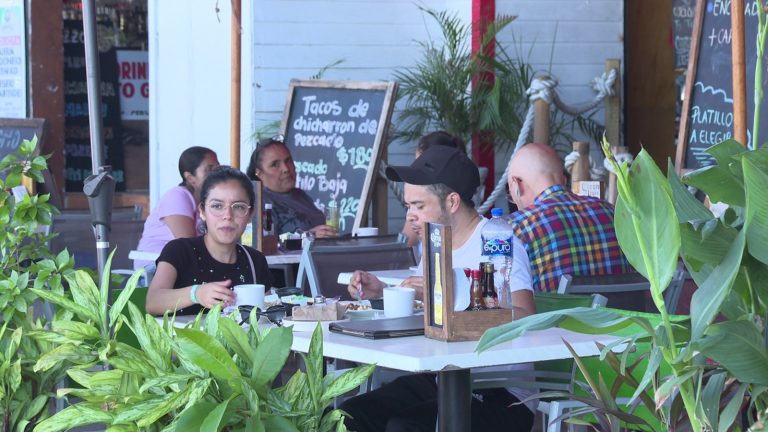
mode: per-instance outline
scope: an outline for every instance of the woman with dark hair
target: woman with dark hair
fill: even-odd
[[[280,136],[259,141],[251,156],[249,165],[246,171],[249,178],[253,180],[261,180],[263,187],[264,203],[271,203],[277,234],[301,231],[310,231],[317,237],[334,237],[338,234],[336,228],[325,225],[325,217],[322,211],[317,208],[310,197],[302,190],[296,187],[296,174],[295,167],[291,154]]]
[[[203,308],[211,308],[220,303],[226,306],[235,303],[235,293],[231,290],[235,285],[263,283],[268,291],[271,287],[270,275],[266,259],[262,253],[252,248],[238,244],[239,240],[252,216],[255,197],[251,183],[245,174],[228,166],[220,166],[210,173],[202,185],[198,209],[200,217],[206,226],[206,233],[199,237],[174,239],[164,247],[157,261],[157,269],[148,290],[145,307],[148,313],[159,315],[172,310],[179,314],[195,314]]]
[[[137,250],[159,253],[166,244],[174,238],[191,237],[199,235],[197,227],[198,220],[197,205],[199,201],[201,187],[208,173],[219,165],[216,154],[213,150],[204,147],[194,146],[183,151],[179,159],[178,167],[182,182],[164,194],[145,222],[143,231]],[[154,264],[149,261],[135,261],[135,268],[139,268]]]

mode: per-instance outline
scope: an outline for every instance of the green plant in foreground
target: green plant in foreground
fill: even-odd
[[[667,180],[644,149],[630,168],[617,166],[619,195],[616,205],[615,226],[620,245],[630,263],[650,281],[652,298],[659,312],[656,322],[643,315],[628,315],[617,311],[576,309],[535,315],[487,331],[478,344],[479,351],[528,331],[558,326],[580,332],[599,334],[614,334],[632,325],[639,326],[637,331],[619,341],[631,345],[641,342],[649,344],[647,368],[637,383],[632,402],[647,390],[655,402],[654,413],[667,429],[687,423],[692,430],[727,430],[733,426],[742,408],[747,406],[748,416],[753,422],[768,408],[768,352],[765,341],[765,331],[768,294],[768,202],[764,196],[768,186],[768,150],[746,151],[738,142],[727,140],[708,149],[718,164],[691,172],[681,180],[670,165]],[[663,293],[670,281],[680,256],[699,287],[691,300],[691,317],[671,317],[664,304]],[[713,202],[724,202],[730,207],[720,218],[716,217],[687,191],[684,182],[706,193]],[[671,376],[663,376],[659,371],[662,366],[672,371]],[[602,145],[607,157],[611,157],[608,142]]]
[[[53,342],[56,348],[39,358],[34,370],[44,372],[62,362],[73,365],[68,371],[69,377],[82,387],[58,390],[59,397],[74,397],[81,400],[37,425],[34,432],[64,431],[77,426],[98,423],[106,424],[109,431],[216,431],[221,430],[242,431],[332,431],[345,430],[341,411],[325,409],[334,398],[357,387],[368,378],[375,366],[361,366],[338,377],[323,377],[322,334],[319,326],[314,332],[308,355],[304,356],[307,372],[297,371],[285,386],[273,389],[272,385],[290,353],[293,336],[291,328],[275,328],[259,332],[255,312],[251,313],[249,329],[243,330],[232,317],[221,317],[219,306],[210,311],[203,323],[202,313],[188,328],[174,328],[173,317],[166,316],[161,324],[154,316],[142,314],[130,300],[140,273],[134,274],[109,310],[108,320],[99,315],[106,301],[109,281],[104,279],[99,288],[79,271],[71,282],[71,294],[36,291],[40,296],[77,316],[82,322],[66,320],[52,322],[50,330],[37,331],[33,337]],[[141,349],[125,344],[114,336],[125,325],[136,337]]]
[[[34,305],[39,302],[33,289],[46,287],[53,292],[63,292],[63,278],[72,272],[74,261],[66,251],[51,257],[46,245],[50,237],[42,228],[51,225],[52,216],[57,210],[48,203],[49,195],[28,195],[17,201],[10,189],[19,186],[24,178],[39,182],[43,181],[42,171],[46,168],[46,157],[35,155],[36,139],[23,140],[17,151],[4,157],[0,162],[0,267],[0,310],[2,327],[0,331],[0,431],[29,431],[35,423],[49,415],[48,405],[53,396],[56,383],[65,376],[66,364],[56,365],[44,373],[35,373],[33,366],[39,356],[51,350],[53,345],[49,341],[32,339],[29,335],[45,327],[52,316],[43,314],[35,315]],[[57,316],[65,317],[67,313],[57,312]]]

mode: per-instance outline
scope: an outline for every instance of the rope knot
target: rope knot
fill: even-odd
[[[530,102],[532,103],[539,99],[545,100],[548,104],[551,104],[553,100],[553,95],[552,97],[553,90],[558,84],[557,80],[550,78],[545,78],[537,77],[533,79],[529,88],[526,92],[529,97]]]

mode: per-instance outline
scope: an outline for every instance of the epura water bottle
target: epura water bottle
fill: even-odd
[[[512,228],[506,220],[501,218],[503,213],[501,208],[493,208],[491,211],[492,219],[488,221],[482,229],[481,233],[482,245],[482,256],[484,261],[493,262],[495,271],[494,276],[494,283],[498,298],[499,306],[503,308],[512,309],[513,306],[510,289],[510,277],[513,260],[513,238],[514,234]]]

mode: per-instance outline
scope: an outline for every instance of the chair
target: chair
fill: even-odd
[[[398,239],[398,235],[386,235],[373,237],[346,237],[330,239],[316,239],[307,243],[303,249],[297,276],[297,284],[306,291],[303,281],[305,274],[312,296],[322,295],[326,297],[332,297],[339,296],[343,299],[352,299],[345,287],[337,283],[339,273],[360,270],[386,270],[405,269],[415,265],[415,261],[412,249]]]
[[[558,294],[585,294],[598,293],[607,297],[609,306],[613,308],[646,312],[656,312],[650,297],[650,284],[645,277],[638,273],[631,273],[590,276],[582,276],[562,275],[558,289]],[[676,310],[683,284],[688,274],[683,266],[679,267],[664,294],[666,307],[672,314]]]
[[[79,222],[69,220],[54,222],[52,233],[58,234],[50,241],[50,251],[55,254],[66,248],[75,258],[76,265],[80,267],[88,267],[96,269],[97,265],[96,246],[94,232],[90,220]],[[144,222],[140,220],[113,220],[109,234],[110,249],[117,249],[112,262],[113,272],[124,273],[118,269],[132,269],[132,261],[128,256],[130,251],[137,247],[143,228]],[[127,272],[133,274],[133,269]]]

